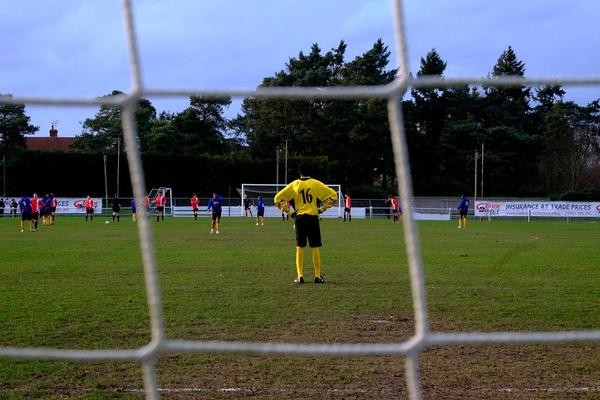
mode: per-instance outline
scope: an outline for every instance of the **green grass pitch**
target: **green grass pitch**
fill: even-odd
[[[314,284],[309,250],[305,251],[305,285],[295,284],[293,223],[268,218],[263,226],[256,226],[253,218],[223,218],[220,235],[211,235],[208,218],[187,218],[152,221],[167,337],[174,339],[230,340],[317,343],[400,342],[413,335],[413,313],[402,227],[387,220],[322,220],[324,285]],[[419,222],[431,328],[435,331],[542,331],[600,329],[600,223],[587,221],[546,221],[502,220],[469,223],[468,229],[458,230],[452,222]],[[81,217],[58,217],[55,226],[41,226],[37,233],[19,231],[17,218],[0,218],[0,346],[89,349],[136,348],[150,341],[148,312],[136,224],[128,218],[106,225],[100,215],[90,224]],[[171,354],[162,356],[157,366],[162,398],[261,398],[284,399],[359,398],[407,398],[403,357],[296,357],[218,354]],[[530,399],[563,398],[591,399],[600,396],[600,343],[492,346],[453,346],[426,350],[420,361],[424,398]],[[0,358],[0,398],[143,399],[142,365],[135,362],[82,362],[13,360]]]

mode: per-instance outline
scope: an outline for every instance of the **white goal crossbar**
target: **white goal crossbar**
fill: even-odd
[[[166,339],[163,306],[151,224],[146,217],[145,207],[139,207],[138,229],[142,255],[150,319],[151,340],[139,349],[85,350],[0,347],[0,357],[19,359],[57,359],[81,361],[104,360],[129,361],[141,361],[144,378],[144,391],[147,399],[158,399],[160,391],[157,376],[156,363],[161,354],[180,352],[248,353],[323,356],[400,354],[406,357],[405,367],[408,393],[411,400],[418,400],[423,397],[419,375],[421,353],[433,346],[460,344],[550,343],[555,342],[600,341],[600,330],[541,332],[492,332],[488,333],[460,332],[452,333],[432,332],[429,323],[421,247],[412,211],[413,198],[406,137],[401,106],[402,97],[409,88],[442,87],[472,84],[494,86],[553,85],[600,85],[600,76],[576,77],[525,78],[521,76],[448,78],[431,77],[421,78],[411,76],[406,44],[405,23],[401,0],[392,0],[396,54],[398,58],[398,77],[391,84],[380,86],[328,87],[274,87],[244,90],[240,89],[212,90],[151,89],[144,86],[131,0],[123,0],[123,6],[131,71],[132,86],[127,94],[98,98],[0,97],[0,104],[23,104],[49,106],[68,106],[113,105],[121,108],[124,138],[133,190],[137,204],[142,204],[146,193],[135,119],[135,106],[140,99],[150,97],[187,97],[191,96],[255,98],[260,99],[362,99],[377,98],[387,100],[390,132],[402,209],[404,210],[404,240],[408,260],[416,330],[408,341],[395,343],[367,343],[289,344],[262,342],[238,342]]]

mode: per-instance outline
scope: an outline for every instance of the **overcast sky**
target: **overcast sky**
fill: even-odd
[[[285,63],[301,51],[307,53],[314,42],[325,52],[344,40],[347,44],[346,62],[370,49],[380,37],[393,51],[390,69],[396,67],[391,4],[389,0],[218,0],[133,0],[144,85],[149,88],[254,89],[263,79],[285,68]],[[404,3],[411,72],[418,71],[421,57],[434,47],[447,63],[446,77],[487,76],[501,53],[510,45],[525,64],[527,76],[598,76],[600,71],[600,4],[597,0],[411,0]],[[107,94],[114,90],[129,91],[131,81],[121,0],[65,1],[0,0],[0,93],[18,96],[95,97]],[[59,136],[75,136],[81,132],[81,122],[96,115],[97,107],[44,107],[26,105],[26,112],[40,129],[39,136],[47,136],[51,123],[58,119]],[[586,104],[600,97],[600,88],[566,88],[567,99]],[[158,111],[180,112],[188,105],[188,98],[167,100],[149,98]],[[238,100],[227,114],[233,117],[238,111]]]

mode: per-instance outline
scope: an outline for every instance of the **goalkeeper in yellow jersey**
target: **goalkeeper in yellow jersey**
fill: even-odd
[[[302,164],[298,170],[300,178],[292,182],[274,196],[274,203],[282,212],[289,213],[295,218],[296,242],[296,266],[297,274],[296,283],[304,283],[303,268],[304,247],[306,247],[307,241],[311,249],[312,260],[315,278],[315,283],[325,283],[322,274],[319,247],[322,247],[319,219],[319,215],[337,202],[337,193],[333,190],[318,180],[311,178],[312,171],[309,164]],[[289,202],[294,204],[295,211],[291,212]]]

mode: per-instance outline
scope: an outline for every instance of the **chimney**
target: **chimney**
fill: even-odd
[[[55,125],[51,125],[51,129],[49,131],[50,137],[57,137],[58,135],[58,131],[55,127]]]

